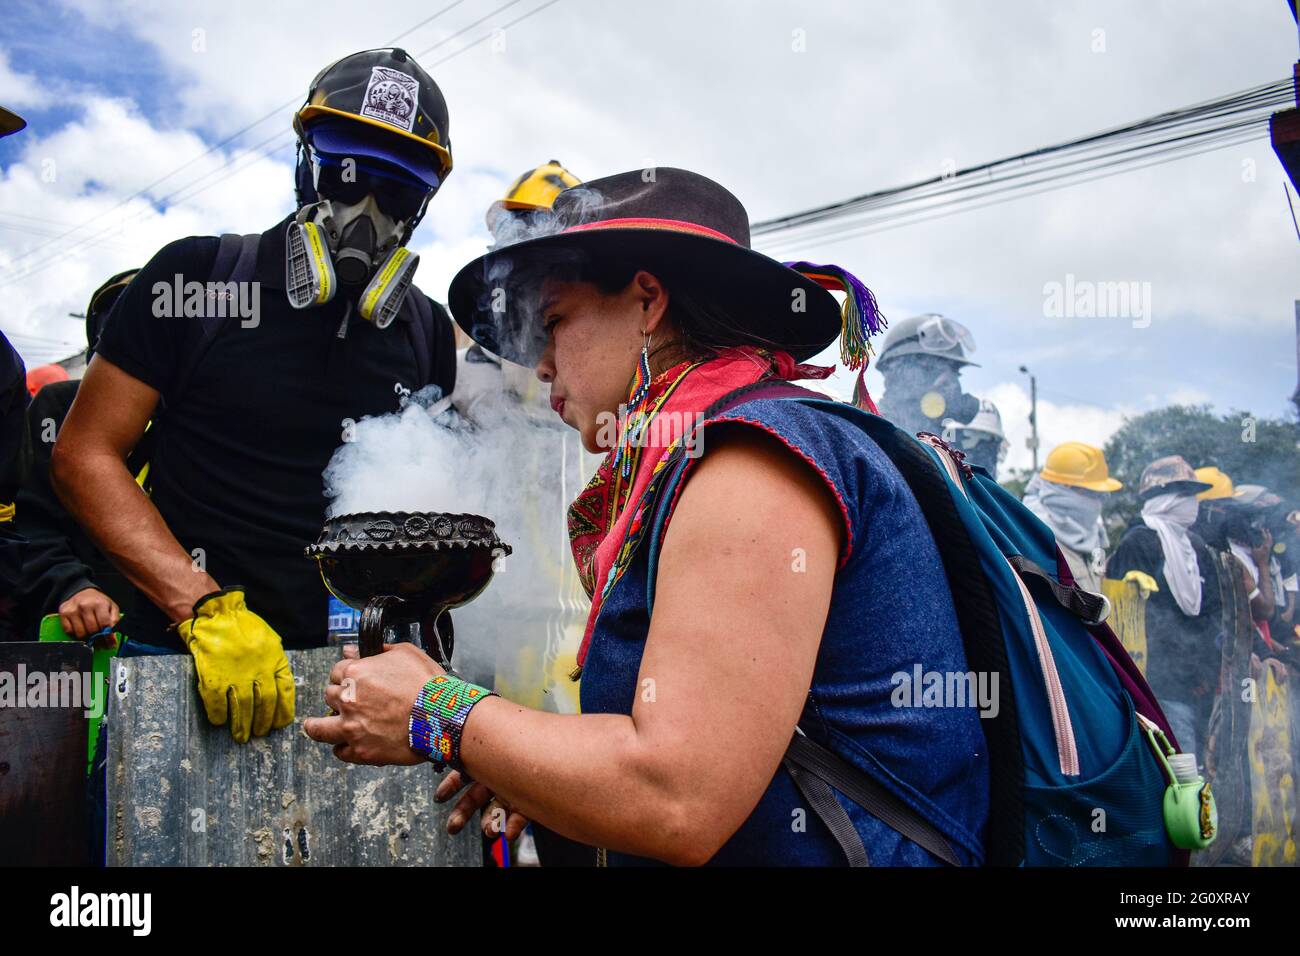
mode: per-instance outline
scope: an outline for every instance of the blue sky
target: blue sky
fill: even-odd
[[[153,46],[133,34],[127,26],[91,23],[82,12],[56,3],[35,2],[31,0],[5,0],[5,34],[0,42],[12,70],[34,76],[64,95],[55,95],[49,104],[22,110],[32,128],[53,129],[81,118],[77,91],[94,90],[106,96],[133,100],[144,114],[162,123],[166,117],[177,117],[180,102],[175,92],[175,78],[169,74]],[[0,164],[13,160],[21,146],[19,140],[0,140]]]

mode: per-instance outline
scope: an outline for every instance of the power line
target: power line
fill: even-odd
[[[5,336],[12,339],[20,339],[31,342],[35,345],[40,345],[52,348],[77,348],[76,343],[20,332],[12,332],[4,331]]]
[[[806,247],[807,242],[819,240],[833,243],[943,218],[1008,202],[1089,183],[1126,173],[1185,159],[1259,139],[1261,133],[1251,133],[1222,140],[1198,150],[1178,150],[1174,155],[1144,163],[1104,164],[1098,168],[1113,167],[1096,175],[1074,177],[1067,181],[1047,181],[1047,185],[1037,189],[1024,188],[1037,184],[1032,182],[957,198],[929,207],[901,212],[891,216],[879,216],[864,225],[859,222],[818,232],[779,237],[776,252]],[[1002,193],[1008,194],[987,202],[975,202],[980,199]],[[773,248],[759,241],[755,247],[767,250]],[[929,215],[922,214],[932,210],[939,210]]]
[[[36,228],[29,225],[0,221],[0,229],[47,237],[54,235],[50,230]],[[106,246],[120,250],[129,251],[126,246],[100,239],[101,240],[90,240],[91,245]],[[1,217],[9,214],[0,213]]]
[[[849,210],[891,202],[920,190],[950,191],[978,181],[981,173],[991,182],[1001,166],[1024,167],[1036,161],[1058,154],[1087,157],[1090,151],[1114,142],[1138,141],[1144,136],[1186,127],[1200,122],[1254,112],[1253,120],[1266,119],[1273,108],[1287,103],[1292,95],[1290,79],[1267,84],[1129,124],[1061,143],[895,187],[891,187],[823,206],[754,224],[752,231],[758,235],[838,216]]]
[[[1261,136],[1272,110],[1291,101],[1291,82],[1287,80],[1262,85],[1109,130],[943,175],[881,190],[754,224],[753,237],[781,235],[781,246],[827,238],[840,239],[876,231],[881,224],[895,223],[890,229],[935,217],[921,214],[950,207],[983,208],[973,200],[1021,189],[1026,196],[1046,191],[1044,184],[1070,185],[1102,178],[1091,174],[1099,170],[1112,170],[1108,175],[1157,164],[1146,161],[1153,156],[1168,156],[1162,162],[1210,151],[1201,147],[1212,143],[1215,150]],[[809,228],[823,223],[826,229]]]

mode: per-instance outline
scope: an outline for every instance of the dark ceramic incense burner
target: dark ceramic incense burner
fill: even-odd
[[[454,640],[448,611],[471,601],[486,588],[493,575],[495,559],[510,554],[513,549],[498,538],[492,520],[472,514],[363,512],[329,518],[317,542],[306,549],[306,555],[317,560],[325,586],[337,599],[362,612],[359,634],[360,654],[365,657],[381,652],[386,626],[418,623],[425,650],[448,669]]]

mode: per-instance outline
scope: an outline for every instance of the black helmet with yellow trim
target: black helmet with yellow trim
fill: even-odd
[[[435,189],[440,186],[452,169],[448,108],[439,87],[408,53],[398,47],[362,51],[344,57],[323,69],[312,82],[306,101],[294,117],[294,127],[302,144],[316,146],[326,153],[339,151],[330,143],[317,142],[320,136],[338,137],[341,130],[354,135],[346,135],[348,153],[397,165]],[[356,143],[374,143],[375,155],[367,157]]]

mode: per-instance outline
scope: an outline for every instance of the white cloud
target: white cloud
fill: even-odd
[[[84,346],[84,327],[67,313],[82,311],[91,291],[110,274],[145,262],[164,244],[186,235],[263,230],[288,210],[292,177],[288,165],[242,151],[210,153],[182,176],[163,183],[134,198],[132,193],[156,181],[181,163],[203,153],[207,145],[192,132],[158,130],[125,101],[89,97],[82,100],[84,116],[43,137],[25,131],[19,161],[5,168],[0,178],[0,286],[7,303],[5,330],[70,344],[67,350],[45,341],[40,348],[18,346],[45,361]],[[192,181],[189,201],[157,207],[159,200]],[[223,179],[226,159],[248,168],[238,176]],[[61,238],[72,226],[83,223],[89,227]]]
[[[0,103],[11,109],[20,110],[24,108],[45,106],[50,100],[50,91],[36,77],[14,71],[11,67],[5,50],[0,47]]]
[[[1061,404],[1040,398],[1037,403],[1040,467],[1052,448],[1066,441],[1080,441],[1100,448],[1120,428],[1126,415],[1134,413],[1126,408],[1109,409],[1087,404]],[[1006,436],[1010,445],[1004,469],[1030,468],[1033,454],[1026,444],[1031,432],[1029,418],[1031,407],[1030,396],[1019,383],[1009,382],[996,385],[981,396],[989,399],[999,408]]]
[[[1192,387],[1181,387],[1170,392],[1167,397],[1168,403],[1172,405],[1198,405],[1212,402],[1212,396],[1208,393],[1201,389]]]

